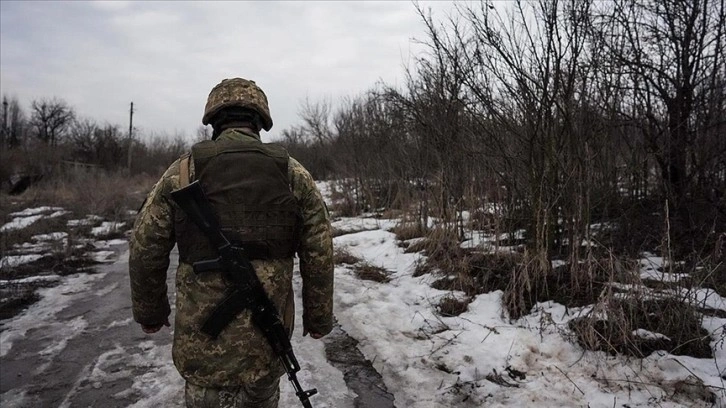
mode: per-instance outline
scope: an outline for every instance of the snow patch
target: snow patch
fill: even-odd
[[[663,340],[670,341],[670,338],[660,333],[656,333],[643,329],[638,329],[632,332],[633,336],[639,337],[648,340]]]
[[[64,232],[54,232],[52,233],[36,235],[32,236],[31,239],[35,241],[58,241],[68,237],[68,233]]]
[[[98,227],[94,227],[91,232],[92,235],[97,236],[107,235],[116,232],[126,224],[123,222],[111,222],[105,221]]]
[[[690,300],[691,303],[698,307],[726,311],[726,299],[718,294],[715,290],[707,288],[688,289],[684,288],[681,291],[681,296]]]
[[[60,332],[56,332],[58,339],[59,340],[39,352],[40,355],[45,356],[52,356],[56,355],[65,349],[68,341],[78,336],[87,328],[88,324],[86,320],[81,315],[72,320],[65,322],[62,326]]]
[[[18,255],[6,256],[0,259],[0,270],[5,269],[16,267],[20,265],[36,261],[36,260],[40,259],[45,255],[37,254],[26,254],[24,255]]]
[[[4,232],[9,231],[23,229],[31,225],[37,221],[45,217],[44,215],[33,215],[31,216],[14,218],[11,222],[5,224],[0,228],[0,232]]]
[[[369,218],[346,217],[341,217],[331,222],[332,227],[336,230],[347,232],[358,232],[367,230],[390,229],[394,228],[398,224],[397,220]]]
[[[133,377],[133,384],[129,390],[118,393],[115,397],[122,397],[130,391],[141,394],[142,398],[129,407],[136,408],[153,408],[161,406],[183,406],[184,381],[171,361],[171,344],[158,346],[151,341],[139,343],[142,353],[132,355],[131,366],[145,367],[146,372],[142,375]],[[129,358],[123,352],[118,358],[122,360]]]
[[[116,327],[127,326],[134,322],[132,318],[127,318],[127,319],[112,321],[106,328],[106,329],[110,329]]]
[[[110,240],[101,240],[92,242],[92,244],[95,248],[100,249],[104,249],[109,248],[113,246],[119,246],[124,245],[128,242],[127,241],[123,239],[114,239]]]
[[[36,407],[41,406],[37,396],[28,396],[27,393],[28,391],[24,389],[12,389],[0,395],[0,402],[2,402],[2,408],[19,408]]]
[[[72,227],[84,226],[88,225],[92,225],[102,220],[103,218],[99,216],[93,215],[87,215],[85,219],[76,219],[67,221],[67,226]]]
[[[43,275],[39,276],[33,276],[25,278],[14,280],[0,280],[0,287],[6,286],[12,284],[27,284],[39,282],[43,282],[56,281],[62,278],[58,275]]]
[[[36,208],[26,209],[22,211],[9,214],[10,217],[15,217],[13,220],[0,227],[0,232],[4,232],[9,231],[23,229],[44,218],[53,218],[65,215],[71,213],[60,207],[49,207],[45,206]],[[49,212],[53,212],[50,214],[45,214]]]
[[[37,215],[50,212],[59,212],[65,210],[61,207],[57,207],[43,206],[42,207],[32,208],[26,209],[22,211],[9,214],[10,216],[15,217],[25,217]]]
[[[118,282],[109,285],[102,289],[95,292],[95,295],[99,297],[103,297],[112,292],[117,288],[118,288],[119,284]]]
[[[89,252],[84,255],[91,258],[97,262],[104,263],[113,262],[115,259],[115,255],[116,255],[114,251],[99,251],[95,252]]]

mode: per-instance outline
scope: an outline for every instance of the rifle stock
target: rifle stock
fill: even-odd
[[[253,323],[258,327],[281,362],[300,402],[306,408],[313,408],[308,398],[317,393],[317,389],[303,390],[295,374],[301,369],[294,353],[286,331],[274,304],[267,295],[242,247],[232,245],[221,230],[214,208],[208,200],[199,181],[195,181],[185,187],[172,192],[171,197],[219,251],[219,259],[200,261],[193,264],[195,273],[221,269],[226,277],[233,283],[233,288],[215,308],[203,325],[202,331],[214,339],[241,312],[246,309],[250,310]]]
[[[171,197],[180,207],[198,228],[199,227],[216,248],[221,248],[230,244],[221,231],[216,215],[204,192],[200,183],[196,181],[183,188],[171,192]]]

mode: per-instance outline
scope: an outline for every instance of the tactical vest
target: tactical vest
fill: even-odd
[[[222,231],[233,244],[242,245],[251,259],[274,259],[294,256],[301,226],[301,211],[291,191],[288,170],[289,153],[281,146],[253,141],[221,140],[213,141],[209,140],[193,145],[191,155],[195,169],[195,178],[200,182],[207,197],[217,212]],[[217,258],[216,250],[187,216],[178,208],[175,212],[175,233],[181,261],[190,264],[200,260]]]

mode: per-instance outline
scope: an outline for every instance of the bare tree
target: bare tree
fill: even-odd
[[[125,151],[124,144],[124,138],[120,126],[108,124],[102,126],[90,119],[74,119],[73,123],[68,130],[68,136],[66,142],[71,149],[72,154],[75,160],[79,160],[85,163],[95,164],[106,170],[112,171],[119,169],[123,166],[124,156]]]
[[[429,41],[440,64],[458,70],[461,79],[464,104],[472,120],[467,126],[475,130],[470,149],[481,159],[488,160],[501,181],[507,188],[510,217],[515,221],[511,227],[527,226],[529,247],[539,259],[543,269],[549,269],[547,258],[552,250],[560,248],[566,243],[577,242],[586,231],[589,216],[587,203],[591,194],[594,149],[604,145],[595,143],[602,135],[602,129],[592,106],[594,56],[587,49],[591,2],[546,0],[537,2],[514,2],[505,13],[500,12],[489,2],[458,7],[458,19],[451,18],[445,26],[434,26],[432,19],[425,19],[429,32]],[[564,239],[564,231],[569,231],[570,239]]]
[[[710,170],[723,165],[726,145],[723,141],[726,117],[726,59],[726,8],[724,0],[694,0],[690,1],[668,0],[645,2],[619,0],[603,11],[599,19],[601,39],[613,62],[611,69],[621,71],[627,80],[622,83],[623,98],[632,105],[622,112],[622,117],[638,124],[645,140],[646,147],[657,163],[669,203],[683,215],[684,201],[698,191],[695,187],[716,182]]]
[[[299,114],[304,123],[304,127],[309,135],[320,142],[329,142],[333,136],[330,123],[331,113],[331,104],[329,100],[324,100],[317,102],[312,102],[307,97],[302,104],[300,109]]]
[[[127,153],[124,133],[119,125],[106,124],[104,127],[97,127],[94,131],[94,150],[95,162],[103,168],[107,170],[117,170],[123,167],[126,163],[126,153]]]
[[[31,120],[31,124],[35,130],[37,137],[44,142],[54,147],[60,138],[64,136],[65,132],[71,124],[75,115],[73,110],[63,99],[53,98],[51,99],[43,99],[33,101],[31,106],[32,110]]]
[[[95,162],[96,156],[96,138],[99,128],[95,121],[88,119],[75,119],[69,130],[68,141],[71,145],[77,160],[87,163],[91,163]]]

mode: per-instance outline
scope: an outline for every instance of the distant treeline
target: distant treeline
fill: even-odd
[[[108,172],[130,171],[132,175],[143,174],[158,176],[174,160],[187,150],[191,140],[183,135],[145,134],[134,130],[133,138],[129,138],[128,129],[116,124],[102,123],[90,118],[81,117],[65,100],[55,97],[31,101],[29,113],[25,111],[17,98],[4,95],[3,99],[2,126],[0,141],[2,160],[0,167],[0,178],[4,181],[13,174],[49,174],[57,170],[59,164],[71,162],[76,163],[71,167],[101,170]],[[132,153],[129,162],[129,148]],[[204,133],[204,129],[200,128],[199,132]]]

